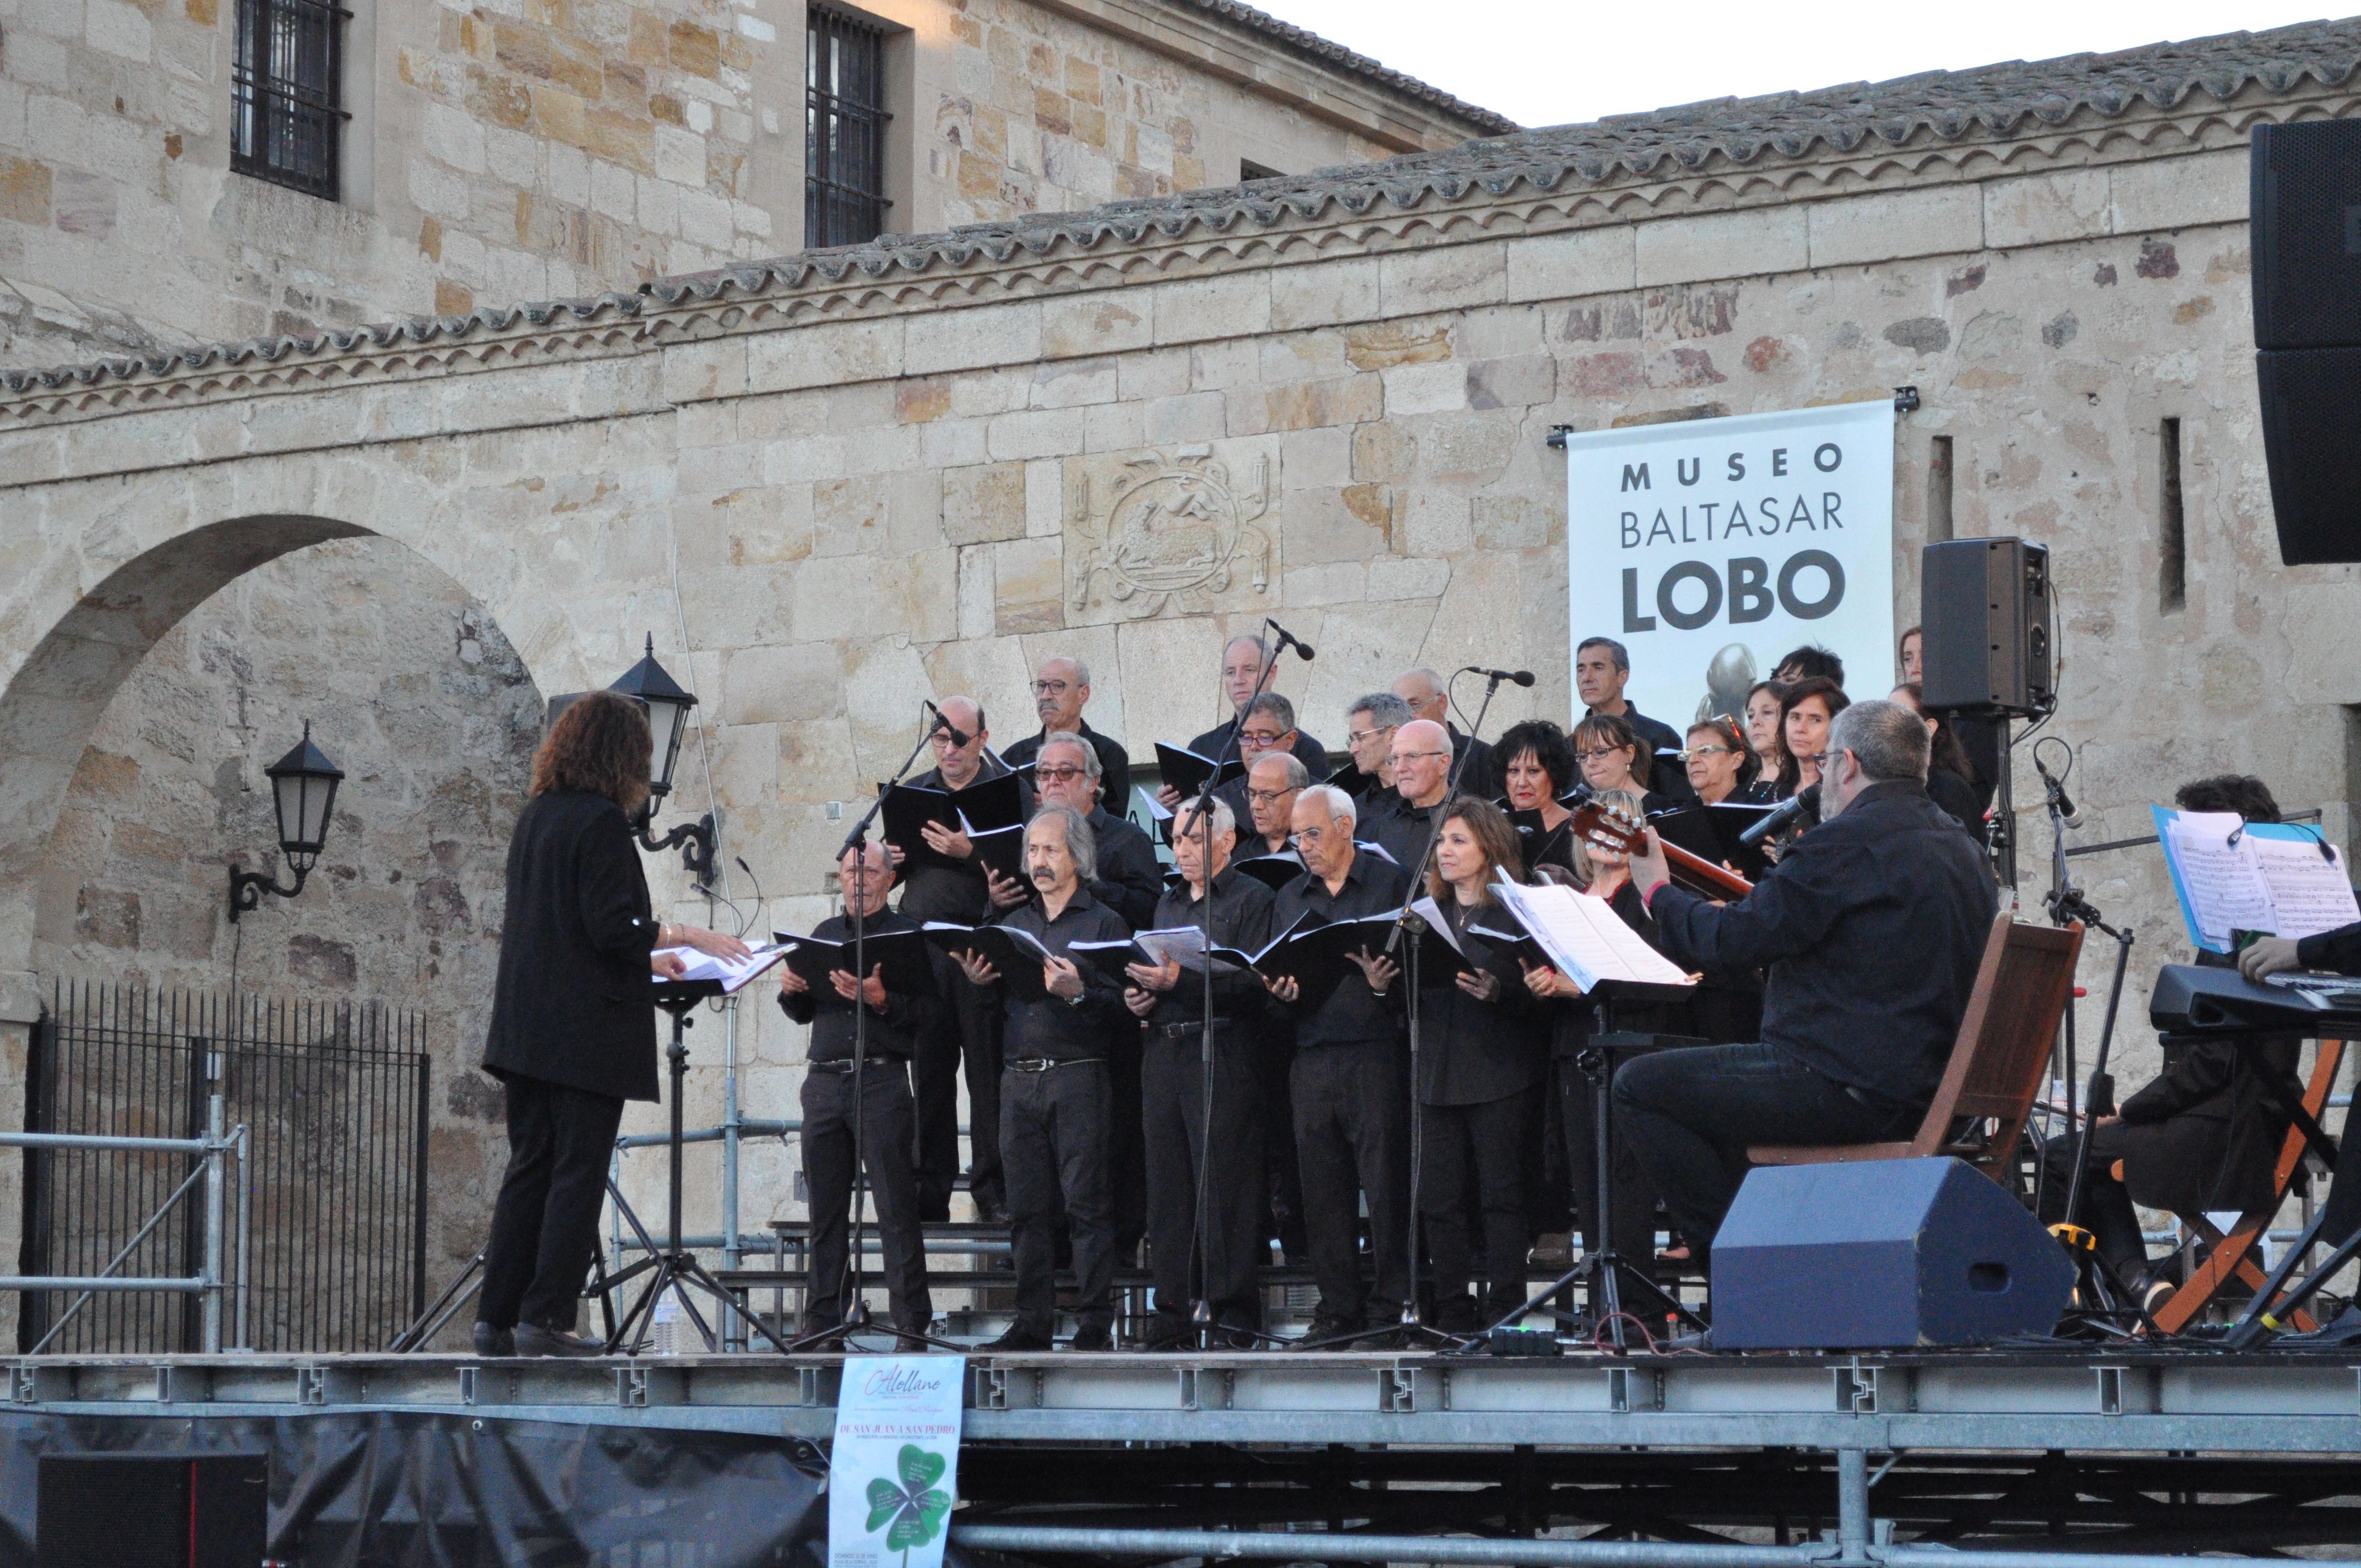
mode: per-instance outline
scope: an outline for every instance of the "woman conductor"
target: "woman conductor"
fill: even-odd
[[[593,1255],[609,1157],[625,1100],[658,1099],[652,975],[679,973],[680,959],[653,950],[685,944],[719,956],[743,957],[744,945],[713,931],[655,922],[631,825],[649,795],[652,741],[647,717],[634,698],[600,691],[578,699],[555,721],[534,761],[529,800],[513,833],[506,865],[506,908],[485,1069],[504,1082],[511,1158],[494,1210],[473,1342],[479,1355],[594,1355],[603,1347],[573,1332],[582,1287]]]

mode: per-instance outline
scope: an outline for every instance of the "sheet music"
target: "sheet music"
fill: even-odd
[[[2188,913],[2205,946],[2226,952],[2232,929],[2272,931],[2276,924],[2270,890],[2253,854],[2243,851],[2248,839],[2242,834],[2236,846],[2229,839],[2244,824],[2235,813],[2182,813],[2166,825],[2166,834],[2189,904]]]
[[[1135,785],[1133,792],[1151,821],[1159,822],[1170,820],[1174,813],[1143,787]]]
[[[1198,927],[1181,927],[1138,933],[1132,938],[1136,945],[1159,963],[1176,962],[1185,969],[1195,970],[1202,968],[1205,950],[1204,932]],[[1237,966],[1217,959],[1213,962],[1215,974],[1233,972]]]
[[[2256,864],[2267,886],[2275,919],[2271,931],[2280,938],[2300,938],[2361,921],[2361,912],[2341,857],[2324,861],[2315,839],[2290,840],[2248,833],[2241,847],[2250,846]]]
[[[1689,976],[1653,948],[1620,919],[1606,901],[1557,884],[1521,886],[1503,882],[1494,883],[1494,894],[1559,967],[1587,993],[1604,980],[1678,986],[1694,983]]]
[[[754,947],[746,959],[740,960],[723,959],[686,946],[656,949],[657,956],[673,955],[679,957],[686,967],[678,979],[688,981],[719,981],[727,993],[735,993],[785,956],[785,948],[779,946]]]
[[[1432,897],[1421,896],[1411,904],[1409,911],[1425,921],[1431,928],[1445,940],[1455,952],[1465,958],[1466,951],[1456,931]]]

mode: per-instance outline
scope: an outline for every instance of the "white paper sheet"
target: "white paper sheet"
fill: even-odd
[[[1557,965],[1587,993],[1603,980],[1677,986],[1694,983],[1691,977],[1650,947],[1617,916],[1606,901],[1557,885],[1522,886],[1503,882],[1494,883],[1494,894]]]
[[[2273,933],[2280,938],[2300,938],[2361,921],[2361,912],[2341,857],[2323,860],[2317,842],[2271,839],[2249,834],[2241,842],[2251,850],[2268,892],[2274,916]]]
[[[2233,929],[2272,931],[2275,926],[2271,893],[2252,853],[2245,851],[2246,836],[2233,846],[2229,837],[2243,826],[2235,813],[2184,813],[2169,826],[2172,845],[2200,934],[2218,948],[2226,948]]]
[[[657,949],[658,954],[678,955],[686,966],[680,979],[689,981],[720,981],[726,992],[735,993],[785,956],[783,945],[753,948],[747,958],[740,961],[719,959],[686,946]]]

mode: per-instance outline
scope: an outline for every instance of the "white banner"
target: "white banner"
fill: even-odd
[[[946,1529],[954,1504],[966,1357],[935,1354],[899,1356],[847,1356],[843,1363],[829,1486],[829,1562],[831,1568],[941,1568]]]
[[[1883,696],[1894,678],[1893,554],[1893,406],[1881,400],[1567,435],[1570,649],[1590,636],[1610,637],[1629,649],[1632,671],[1625,699],[1677,729],[1716,711],[1741,717],[1745,691],[1793,647],[1816,642],[1843,659],[1852,696]]]

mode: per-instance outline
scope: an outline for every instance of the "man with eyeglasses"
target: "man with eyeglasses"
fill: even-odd
[[[1243,714],[1256,696],[1267,691],[1270,682],[1264,675],[1272,656],[1268,643],[1259,636],[1243,635],[1232,638],[1223,649],[1222,679],[1230,702]],[[1237,742],[1229,738],[1227,722],[1192,739],[1187,749],[1219,762],[1243,754]],[[1325,779],[1329,770],[1325,748],[1310,734],[1297,730],[1288,748],[1301,761],[1313,780]]]
[[[1413,719],[1395,731],[1389,759],[1395,781],[1394,790],[1372,806],[1360,829],[1364,839],[1375,842],[1415,880],[1420,873],[1436,816],[1447,797],[1452,752],[1448,734],[1442,725],[1427,719]]]
[[[1278,1240],[1284,1255],[1291,1264],[1307,1254],[1302,1192],[1294,1144],[1290,1074],[1295,1050],[1293,1022],[1278,1010],[1268,1010],[1244,1025],[1257,1043],[1252,1058],[1260,1091],[1267,1197],[1263,1241]],[[1252,762],[1244,783],[1252,820],[1235,856],[1241,861],[1297,853],[1291,828],[1294,803],[1312,782],[1301,761],[1290,752],[1272,747]]]
[[[1488,800],[1494,798],[1500,787],[1496,773],[1492,746],[1473,736],[1459,732],[1448,718],[1448,687],[1440,674],[1432,668],[1422,667],[1405,673],[1393,684],[1393,692],[1402,698],[1416,718],[1444,724],[1453,750],[1455,767],[1460,768],[1459,792]]]
[[[1130,762],[1125,746],[1091,728],[1082,713],[1092,696],[1089,666],[1079,658],[1059,655],[1042,662],[1031,688],[1041,727],[1037,735],[1017,740],[1000,754],[1011,769],[1021,769],[1037,760],[1039,750],[1051,733],[1078,733],[1098,755],[1101,768],[1101,797],[1120,814],[1127,810],[1130,797]]]
[[[958,1087],[963,1061],[969,1093],[972,1160],[969,1189],[980,1218],[994,1223],[1006,1215],[998,1140],[1000,1015],[972,987],[958,981],[955,971],[937,966],[955,1026],[923,1031],[913,1062],[921,1219],[947,1221],[958,1170]],[[932,920],[974,926],[995,911],[1022,905],[1030,894],[1024,884],[995,874],[976,856],[966,834],[929,822],[924,830],[928,847],[960,864],[922,866],[905,877],[899,911],[920,924]],[[938,766],[911,782],[918,787],[956,793],[1010,771],[990,752],[984,711],[972,697],[955,695],[939,705],[947,724],[929,738]],[[1025,809],[1032,811],[1031,791],[1023,789]]]
[[[1367,1327],[1383,1328],[1397,1322],[1408,1296],[1409,1064],[1399,966],[1380,953],[1366,949],[1352,957],[1356,967],[1324,997],[1306,998],[1291,979],[1269,983],[1270,993],[1293,1015],[1297,1045],[1291,1084],[1309,1249],[1321,1299],[1304,1343],[1313,1343]],[[1411,892],[1411,879],[1400,868],[1356,850],[1355,803],[1334,785],[1312,785],[1294,804],[1293,829],[1307,872],[1278,891],[1271,928],[1284,931],[1308,912],[1332,922],[1399,909]],[[1365,1201],[1375,1289],[1362,1281],[1357,1236]],[[1364,1348],[1385,1348],[1383,1339],[1362,1342]]]
[[[1279,694],[1267,692],[1250,700],[1238,734],[1238,754],[1249,771],[1262,759],[1277,756],[1294,756],[1294,746],[1301,738],[1291,700]],[[1243,775],[1219,786],[1213,796],[1229,806],[1235,820],[1245,824],[1251,816],[1247,780]]]
[[[1301,791],[1312,782],[1300,760],[1285,751],[1268,750],[1253,761],[1243,782],[1252,832],[1244,838],[1237,859],[1244,860],[1289,853],[1293,848],[1291,821],[1293,803]]]
[[[1394,785],[1389,759],[1394,732],[1415,717],[1402,698],[1390,692],[1373,693],[1356,701],[1348,709],[1347,743],[1352,764],[1330,781],[1372,809]]]
[[[1642,791],[1659,793],[1675,803],[1694,796],[1682,764],[1675,754],[1683,750],[1681,738],[1669,725],[1642,714],[1623,695],[1631,674],[1628,651],[1620,642],[1601,636],[1582,640],[1576,650],[1574,673],[1577,693],[1588,715],[1605,714],[1620,717],[1631,726],[1648,755],[1642,759],[1643,766],[1633,771]]]

